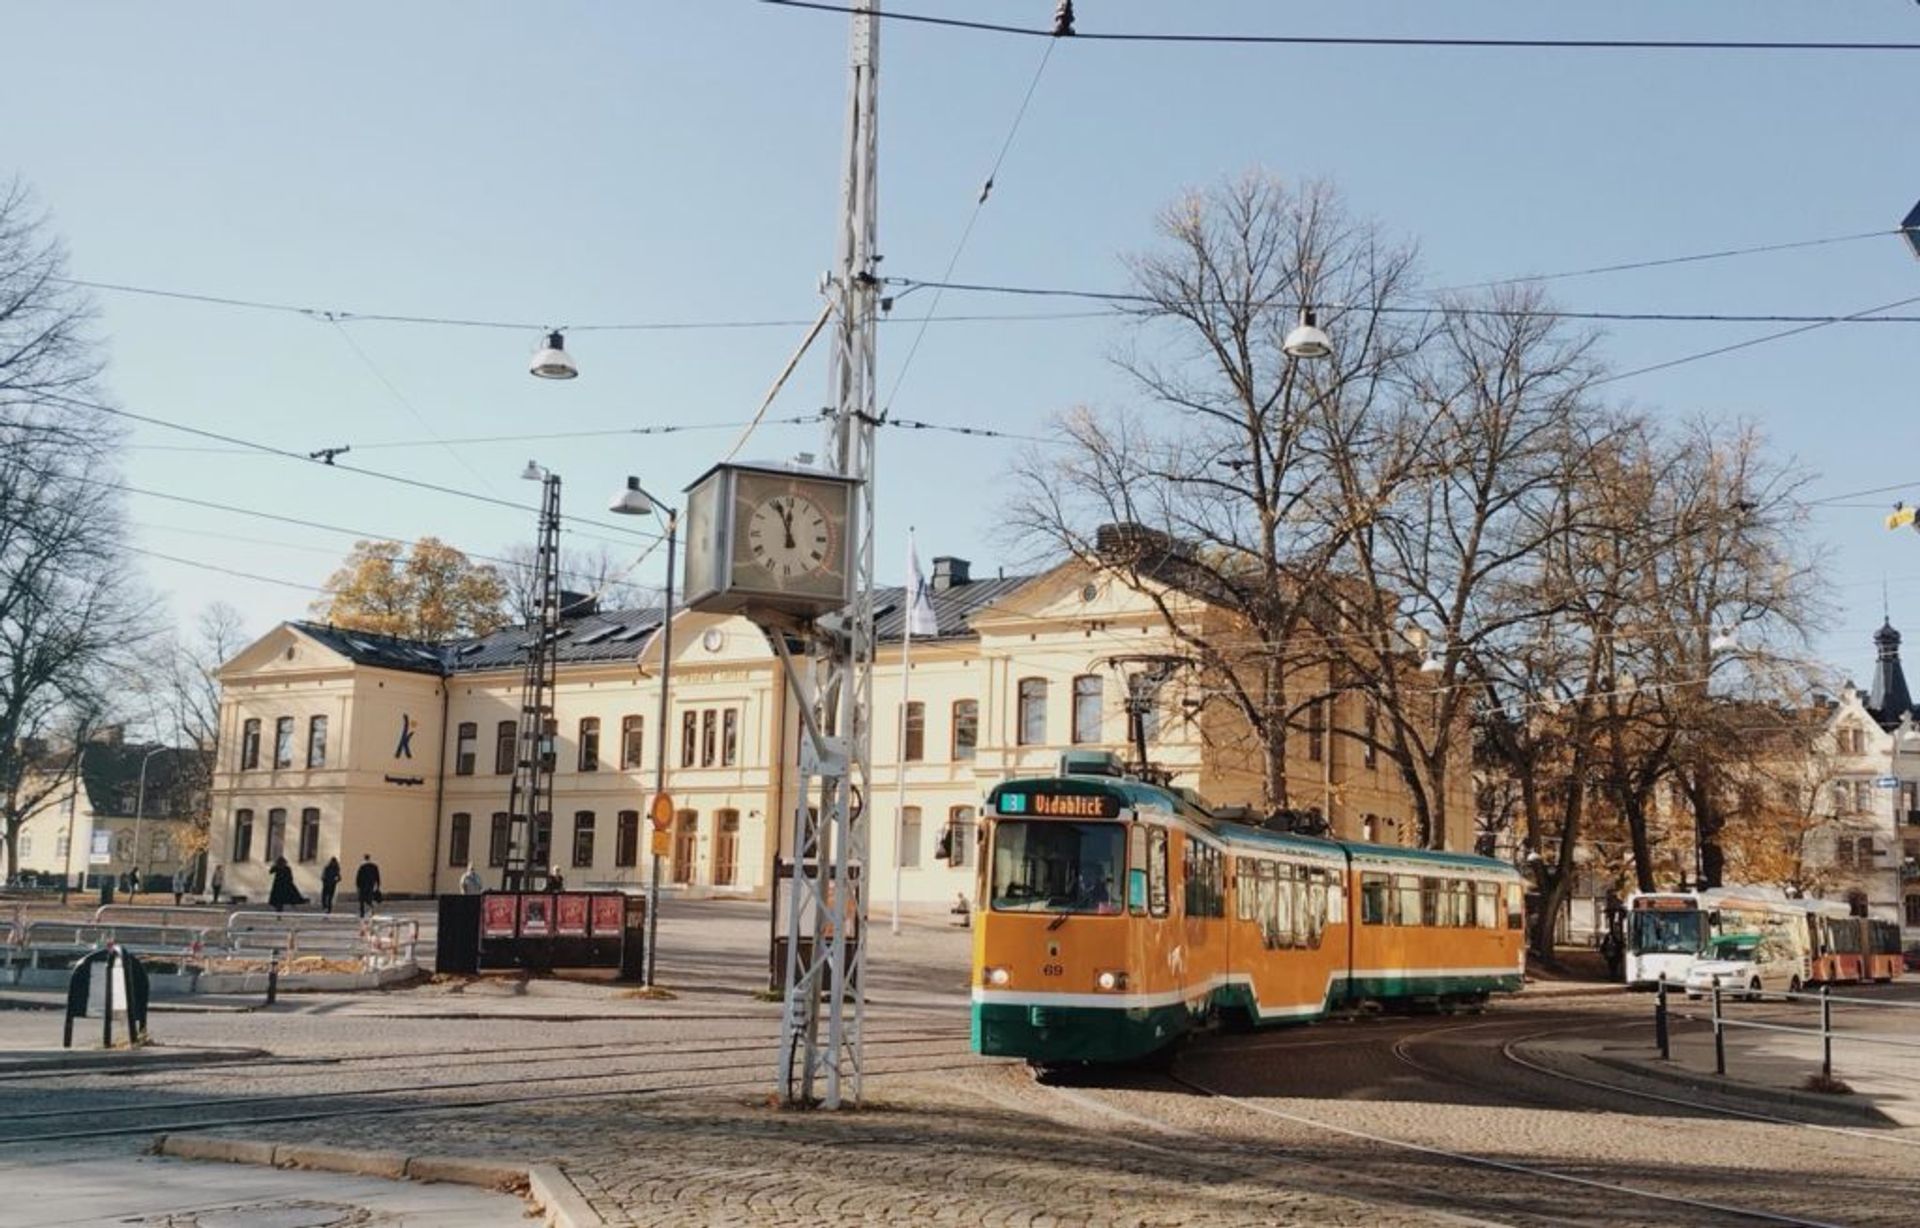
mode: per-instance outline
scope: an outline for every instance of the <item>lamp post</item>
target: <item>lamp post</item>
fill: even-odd
[[[144,885],[144,875],[140,873],[141,855],[141,840],[144,811],[144,801],[148,764],[153,757],[167,749],[164,745],[148,750],[142,760],[137,793],[133,853],[133,868],[137,881]],[[137,886],[130,899],[137,897]]]
[[[648,814],[654,819],[656,841],[650,843],[650,875],[647,911],[647,933],[643,985],[650,988],[655,982],[657,927],[661,865],[656,836],[669,829],[661,826],[657,810],[666,809],[666,822],[672,822],[667,802],[668,736],[672,658],[672,626],[678,519],[678,509],[648,494],[635,476],[628,476],[626,486],[610,501],[609,510],[622,515],[663,515],[667,546],[666,573],[661,627],[660,688],[656,726],[656,793]]]

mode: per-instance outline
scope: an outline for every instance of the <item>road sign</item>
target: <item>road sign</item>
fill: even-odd
[[[657,831],[664,832],[668,830],[672,823],[674,808],[670,794],[661,793],[654,796],[650,809],[650,820]]]
[[[89,855],[89,865],[107,865],[112,861],[110,848],[111,833],[107,831],[96,831],[91,834],[91,841]]]
[[[1877,788],[1889,790],[1897,788],[1900,783],[1899,778],[1894,776],[1883,776],[1876,779],[1874,783]]]
[[[666,830],[655,830],[651,836],[651,852],[653,856],[660,857],[670,856],[672,835]]]

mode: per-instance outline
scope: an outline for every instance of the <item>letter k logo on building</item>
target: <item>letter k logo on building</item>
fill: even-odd
[[[409,759],[413,757],[411,745],[414,731],[409,715],[403,713],[400,735],[396,746],[395,757]]]

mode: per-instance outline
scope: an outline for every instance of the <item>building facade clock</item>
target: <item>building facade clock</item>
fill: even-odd
[[[686,605],[709,613],[742,613],[759,621],[805,620],[846,606],[852,601],[857,481],[835,474],[798,466],[723,464],[714,467],[688,488]]]

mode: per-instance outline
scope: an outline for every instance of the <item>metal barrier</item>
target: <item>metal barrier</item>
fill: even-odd
[[[223,961],[279,965],[286,971],[301,957],[355,965],[361,972],[380,972],[413,964],[417,954],[420,924],[413,918],[378,915],[367,919],[201,908],[104,905],[87,920],[26,920],[17,908],[0,947],[0,967],[15,984],[28,972],[64,970],[103,947],[116,946],[144,961],[193,975],[213,970]]]
[[[1738,995],[1753,1001],[1818,1003],[1820,1024],[1816,1027],[1729,1018],[1724,1009],[1725,991],[1716,983],[1706,992],[1710,999],[1710,1014],[1704,1018],[1712,1025],[1715,1055],[1715,1074],[1726,1075],[1725,1041],[1727,1028],[1741,1028],[1820,1038],[1822,1050],[1822,1079],[1832,1082],[1833,1047],[1836,1036],[1843,1041],[1920,1049],[1920,1037],[1834,1029],[1834,1004],[1877,1008],[1920,1009],[1920,1002],[1835,995],[1827,985],[1816,992],[1742,992]],[[1697,1022],[1703,1021],[1701,1016],[1673,1011],[1668,1002],[1669,984],[1664,977],[1656,984],[1655,1011],[1655,1043],[1661,1060],[1671,1060],[1671,1018]],[[1689,997],[1701,996],[1690,992]]]

